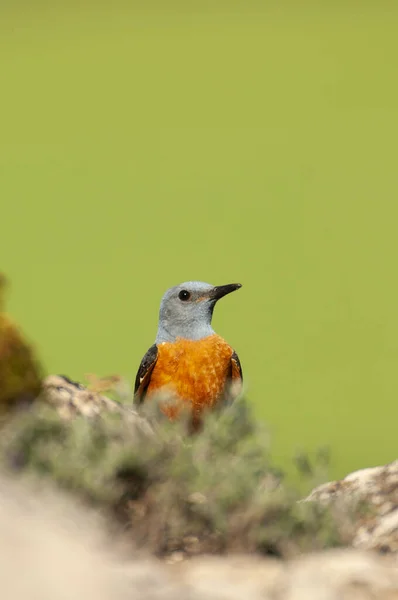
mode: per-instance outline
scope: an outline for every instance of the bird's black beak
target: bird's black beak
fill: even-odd
[[[216,286],[211,290],[209,295],[210,299],[216,300],[216,301],[228,294],[242,287],[243,286],[239,283],[234,283],[236,284],[229,284],[220,286]]]

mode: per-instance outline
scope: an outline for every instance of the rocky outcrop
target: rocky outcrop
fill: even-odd
[[[322,485],[313,490],[306,500],[320,502],[324,504],[339,504],[343,510],[353,504],[364,503],[362,518],[355,525],[356,530],[353,541],[353,546],[359,548],[398,553],[398,459],[388,465],[364,469],[351,473],[342,480],[330,482]]]
[[[118,413],[123,419],[127,423],[131,426],[132,431],[137,430],[141,433],[149,435],[153,435],[153,430],[147,419],[141,416],[133,409],[128,406],[115,401],[110,398],[73,381],[65,376],[55,375],[50,375],[44,380],[40,399],[54,407],[61,419],[69,420],[79,415],[88,418],[100,418],[102,413]]]

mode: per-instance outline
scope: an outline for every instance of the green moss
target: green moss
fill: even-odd
[[[33,349],[25,339],[19,328],[4,311],[4,299],[6,283],[5,277],[0,273],[0,414],[2,418],[9,408],[21,401],[31,401],[39,394],[41,387],[41,370]]]

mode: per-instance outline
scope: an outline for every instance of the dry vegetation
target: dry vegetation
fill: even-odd
[[[252,418],[246,401],[242,399],[222,414],[208,417],[202,434],[188,438],[184,434],[184,424],[158,423],[156,440],[132,438],[130,426],[117,414],[105,413],[95,420],[78,417],[70,421],[61,421],[53,409],[39,402],[13,416],[3,429],[0,444],[0,449],[6,468],[48,478],[93,506],[98,507],[129,531],[135,546],[147,549],[159,556],[166,556],[175,552],[193,555],[205,552],[222,553],[229,551],[289,556],[303,551],[343,545],[350,541],[349,516],[335,513],[314,503],[298,503],[299,493],[283,482],[283,478],[271,465],[267,432]]]

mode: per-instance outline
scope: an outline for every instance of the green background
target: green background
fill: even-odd
[[[397,152],[398,126],[398,3],[388,2],[171,2],[148,2],[143,3],[57,4],[17,3],[0,9],[0,266],[12,279],[8,307],[37,345],[47,370],[82,379],[85,373],[134,375],[142,355],[154,340],[160,298],[167,287],[192,278],[219,284],[241,281],[243,289],[221,301],[215,312],[214,327],[236,348],[242,360],[249,396],[259,416],[267,421],[273,436],[276,456],[285,463],[296,450],[331,444],[333,475],[397,458],[398,383]]]

